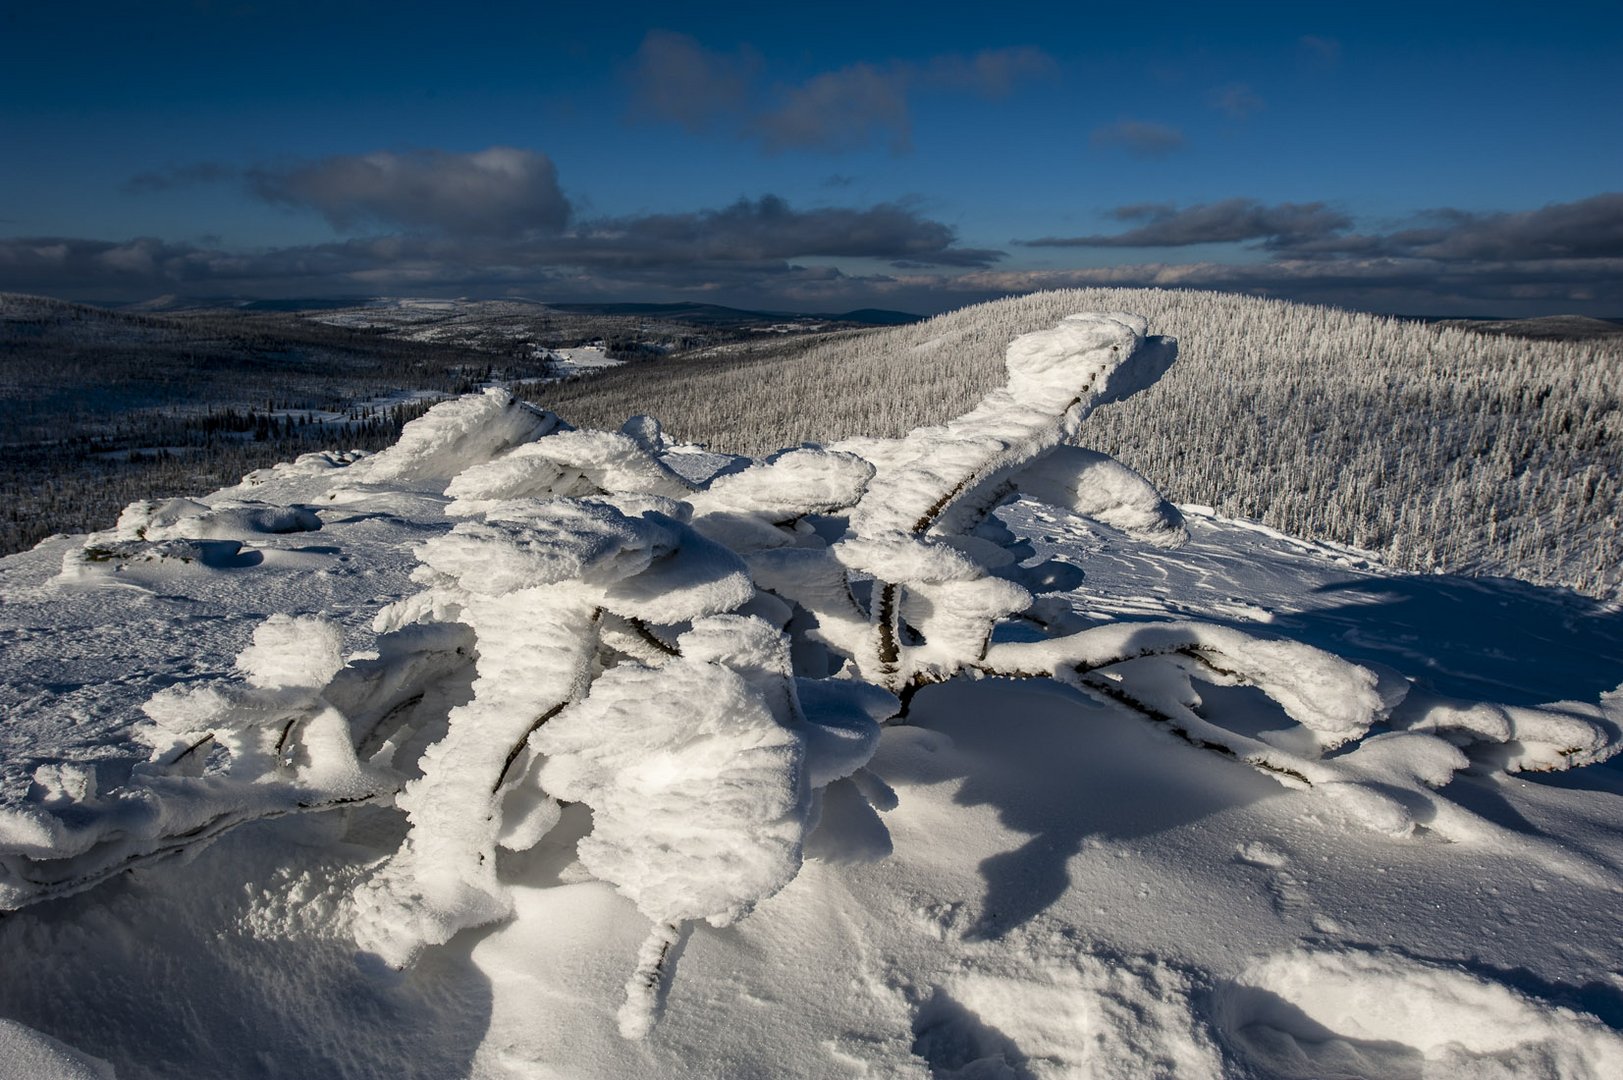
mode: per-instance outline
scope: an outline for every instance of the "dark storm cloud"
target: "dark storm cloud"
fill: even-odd
[[[365,262],[365,258],[343,257],[343,245],[285,249],[261,253],[234,253],[148,237],[119,242],[59,237],[25,237],[0,240],[0,289],[73,296],[138,297],[193,285],[210,289],[242,282],[254,283],[286,278],[330,282]]]
[[[918,261],[896,253],[899,248],[939,246],[939,232],[883,224],[887,214],[844,210],[866,224],[873,244],[828,242],[828,250],[888,251],[894,272],[858,275],[827,266],[804,266],[776,252],[814,244],[823,231],[839,227],[839,216],[794,217],[788,231],[801,230],[801,241],[763,238],[763,200],[723,210],[597,223],[590,229],[537,242],[507,242],[486,238],[382,237],[251,253],[232,253],[144,238],[122,243],[59,238],[0,239],[0,289],[91,299],[141,299],[164,293],[255,296],[518,292],[556,299],[690,297],[755,306],[818,309],[876,305],[932,311],[991,297],[1046,289],[1104,286],[1229,290],[1380,311],[1465,314],[1509,314],[1581,309],[1604,315],[1623,310],[1623,257],[1476,262],[1394,257],[1286,258],[1246,266],[1212,262],[1047,270],[1001,270],[973,261],[997,255],[940,248]],[[941,272],[956,260],[972,264],[962,272]],[[708,221],[722,239],[699,236]]]
[[[573,220],[550,159],[536,152],[497,147],[466,155],[432,151],[346,155],[285,168],[256,167],[241,173],[259,198],[316,209],[341,230],[387,223],[401,229],[396,235],[292,249],[326,270],[339,255],[343,273],[356,273],[355,263],[385,267],[411,260],[415,271],[433,273],[433,267],[635,267],[760,266],[799,258],[846,257],[938,267],[987,267],[1005,256],[1001,251],[958,247],[954,230],[903,203],[797,209],[772,194],[713,209]],[[99,277],[108,261],[133,276],[171,277],[206,273],[229,257],[200,248],[166,245],[164,252],[148,251],[153,241],[138,241],[122,256],[126,244],[74,247],[62,267]],[[19,242],[11,257],[44,270],[49,259],[35,250],[58,251],[59,240]],[[280,265],[269,254],[244,258]]]
[[[569,219],[570,205],[559,187],[556,169],[546,154],[500,146],[473,153],[452,153],[434,150],[337,156],[287,168],[257,168],[246,173],[252,191],[264,200],[315,209],[340,230],[369,225],[433,230],[455,236],[497,236],[530,231],[559,232]]]
[[[560,253],[585,265],[606,262],[679,265],[702,263],[759,262],[821,256],[868,258],[935,266],[987,266],[1004,257],[1002,251],[956,248],[953,229],[900,204],[886,203],[866,208],[826,208],[798,211],[779,198],[768,195],[756,200],[743,199],[723,209],[603,220],[587,224],[561,240]]]
[[[1121,222],[1142,224],[1119,233],[1041,238],[1016,242],[1034,247],[1140,248],[1251,241],[1259,248],[1301,258],[1332,259],[1348,257],[1418,259],[1450,263],[1486,263],[1623,258],[1623,193],[1606,193],[1582,200],[1519,212],[1480,213],[1444,208],[1420,215],[1420,223],[1382,233],[1353,233],[1351,218],[1322,202],[1265,204],[1253,199],[1237,198],[1180,208],[1167,204],[1143,204],[1115,208],[1110,215]]]
[[[911,135],[910,97],[922,91],[960,91],[988,98],[1006,97],[1022,81],[1049,76],[1057,67],[1047,54],[1030,46],[992,49],[969,55],[942,55],[923,62],[861,62],[814,74],[802,81],[760,86],[761,56],[746,47],[730,53],[711,50],[686,35],[658,30],[648,33],[628,69],[634,116],[675,122],[693,132],[719,127],[759,141],[769,151],[800,149],[844,151],[883,141],[898,153],[908,148]]]
[[[1091,135],[1091,141],[1095,147],[1122,149],[1135,156],[1147,158],[1162,157],[1182,148],[1187,140],[1179,129],[1158,123],[1124,119],[1115,123],[1095,128]]]
[[[1257,247],[1294,257],[1332,260],[1342,258],[1418,259],[1446,263],[1522,263],[1547,260],[1575,260],[1623,258],[1623,193],[1605,193],[1581,200],[1518,212],[1476,212],[1442,207],[1416,216],[1412,223],[1384,232],[1352,233],[1350,219],[1320,203],[1264,205],[1242,198],[1176,210],[1170,207],[1124,207],[1112,212],[1121,221],[1147,214],[1147,225],[1120,234],[1032,241],[1035,246],[1148,247],[1203,242],[1258,241]]]
[[[1014,292],[1036,289],[1095,285],[1225,289],[1300,296],[1329,289],[1382,289],[1464,296],[1508,296],[1513,294],[1563,296],[1599,290],[1623,302],[1623,259],[1451,265],[1430,260],[1411,260],[1350,258],[1337,260],[1283,260],[1251,264],[1209,263],[1160,263],[1053,270],[986,270],[958,276],[960,285]]]
[[[56,237],[0,239],[0,290],[95,300],[138,300],[166,293],[194,296],[256,296],[522,293],[551,299],[689,297],[760,305],[807,304],[865,295],[893,280],[886,275],[854,276],[834,267],[798,265],[790,260],[730,258],[712,249],[705,258],[683,253],[681,243],[651,244],[644,236],[630,235],[615,239],[585,238],[544,245],[410,237],[372,238],[251,253],[230,253],[143,237],[122,243]]]
[[[1339,234],[1351,226],[1352,219],[1321,202],[1266,205],[1252,199],[1236,198],[1179,209],[1169,204],[1142,204],[1120,207],[1110,212],[1117,221],[1144,223],[1121,233],[1042,238],[1020,242],[1032,247],[1168,247],[1227,242],[1262,241],[1264,247],[1281,249]]]
[[[1513,309],[1517,305],[1581,307],[1604,314],[1623,309],[1623,193],[1610,193],[1522,212],[1481,213],[1442,208],[1420,216],[1420,223],[1384,232],[1354,233],[1350,218],[1320,202],[1267,205],[1245,198],[1181,208],[1158,204],[1121,207],[1111,212],[1119,221],[1144,223],[1120,233],[1027,241],[1027,246],[1111,248],[1177,247],[1203,243],[1239,242],[1276,256],[1271,262],[1158,264],[1065,270],[987,271],[963,276],[961,285],[1012,291],[1096,284],[1229,289],[1392,311],[1474,312]]]
[[[1320,202],[1267,204],[1243,198],[1185,207],[1143,203],[1113,210],[1122,232],[1030,241],[1031,246],[1113,249],[1236,243],[1269,257],[1240,264],[1213,261],[1067,269],[1003,269],[1001,251],[959,246],[953,228],[906,203],[800,209],[771,194],[711,209],[577,220],[570,217],[549,161],[540,154],[499,149],[478,154],[383,154],[336,158],[295,169],[246,171],[256,184],[279,183],[272,196],[329,213],[335,219],[404,225],[392,234],[247,253],[146,237],[120,243],[54,236],[0,240],[0,289],[94,299],[139,299],[172,292],[195,296],[522,292],[549,297],[688,297],[764,306],[883,305],[931,310],[993,296],[1046,288],[1105,285],[1222,289],[1399,312],[1511,314],[1568,310],[1611,315],[1623,309],[1623,192],[1513,213],[1435,209],[1387,230],[1355,232],[1347,215]],[[890,267],[879,274],[802,263],[806,260],[857,259]],[[490,192],[492,171],[505,176],[496,184],[495,210],[479,208],[469,190]]]
[[[1606,193],[1582,200],[1516,213],[1471,213],[1455,210],[1432,211],[1434,225],[1397,232],[1377,239],[1383,253],[1452,261],[1623,258],[1623,193]]]
[[[919,267],[983,268],[1004,257],[1002,252],[957,247],[953,229],[900,204],[799,210],[771,195],[717,209],[589,220],[562,231],[494,235],[437,231],[362,238],[256,252],[234,252],[149,238],[118,242],[52,237],[0,240],[0,289],[101,298],[140,298],[163,292],[288,294],[466,287],[529,287],[607,293],[616,289],[712,290],[777,288],[787,281],[850,280],[837,270],[796,266],[795,259],[823,257],[861,258]]]

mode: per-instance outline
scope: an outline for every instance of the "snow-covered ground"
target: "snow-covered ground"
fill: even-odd
[[[307,316],[310,320],[340,326],[368,329],[388,329],[412,340],[458,339],[469,329],[469,324],[496,319],[531,316],[544,309],[538,304],[525,301],[474,301],[426,298],[383,297],[355,307],[315,312]]]
[[[624,362],[609,357],[601,345],[589,345],[580,347],[538,350],[538,355],[545,352],[552,363],[557,378],[591,374],[607,368],[619,366]]]
[[[625,1038],[626,975],[646,968],[652,886],[634,868],[606,874],[619,804],[599,789],[620,782],[662,798],[671,763],[709,761],[666,731],[714,723],[698,638],[683,637],[682,671],[698,691],[634,712],[564,712],[544,748],[583,792],[527,850],[491,849],[510,916],[456,933],[397,972],[355,942],[375,941],[408,819],[386,799],[302,814],[278,781],[231,794],[247,821],[203,846],[181,836],[111,878],[0,914],[0,1076],[713,1077],[1616,1077],[1623,1074],[1623,776],[1614,760],[1558,772],[1507,772],[1496,766],[1536,751],[1504,739],[1417,785],[1379,749],[1445,743],[1381,725],[1323,754],[1302,744],[1287,674],[1229,679],[1204,670],[1195,704],[1164,668],[1098,667],[1128,698],[1167,702],[1158,719],[1090,685],[965,675],[918,689],[903,720],[885,727],[867,767],[826,783],[800,872],[721,929],[700,921],[670,940],[656,1026],[642,1038]],[[491,725],[504,692],[490,672],[548,656],[546,609],[507,602],[493,582],[532,569],[482,545],[512,521],[478,500],[548,476],[589,475],[626,489],[624,445],[660,446],[657,430],[628,424],[624,444],[590,433],[550,433],[536,413],[468,407],[392,458],[310,457],[196,502],[132,508],[115,533],[56,539],[0,562],[0,842],[26,849],[28,822],[57,821],[61,838],[104,827],[109,798],[157,758],[151,728],[222,708],[319,728],[339,691],[311,696],[337,662],[392,647],[373,622],[391,604],[443,604],[449,565],[473,593],[467,621],[512,620],[519,638],[485,635],[475,693]],[[1000,508],[1050,631],[1198,622],[1219,646],[1230,632],[1302,642],[1364,665],[1430,712],[1528,725],[1569,720],[1616,744],[1616,715],[1595,708],[1623,679],[1623,613],[1572,593],[1506,581],[1394,575],[1360,552],[1301,541],[1184,506],[1188,542],[1171,549],[1027,497]],[[705,536],[752,537],[764,526],[737,509],[762,477],[718,456],[666,451],[662,458],[691,481],[722,467],[729,481],[688,497]],[[445,669],[397,708],[474,717],[467,665]],[[592,757],[591,726],[623,723],[615,739],[651,745],[643,763],[612,769]],[[1311,786],[1235,757],[1244,739],[1297,755],[1316,771]],[[1035,625],[1003,623],[987,657],[1049,640]],[[781,458],[826,489],[842,483],[840,458]],[[725,805],[769,771],[734,774],[698,806]],[[408,788],[413,828],[459,807],[424,805],[432,784]],[[1292,653],[1301,685],[1333,675],[1317,651]],[[1376,803],[1402,808],[1404,829],[1369,828]],[[696,562],[669,581],[672,597],[708,572]],[[646,471],[641,490],[682,482]],[[17,897],[37,883],[0,877]],[[1229,742],[1191,737],[1204,722]],[[310,792],[335,784],[298,772]],[[549,550],[531,523],[530,553]],[[444,884],[424,878],[422,903]]]

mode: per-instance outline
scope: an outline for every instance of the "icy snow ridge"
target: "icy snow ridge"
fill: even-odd
[[[0,809],[0,903],[10,908],[88,887],[134,862],[205,843],[242,821],[389,799],[405,814],[405,839],[353,892],[357,944],[397,968],[465,929],[510,918],[517,902],[501,872],[503,853],[532,850],[560,824],[563,802],[591,808],[591,830],[578,842],[579,875],[611,884],[651,923],[619,1020],[627,1037],[653,1028],[689,927],[735,923],[795,879],[823,814],[868,837],[866,855],[890,849],[882,818],[895,794],[866,768],[883,724],[928,684],[983,676],[1053,678],[1329,802],[1380,833],[1471,840],[1487,825],[1440,809],[1427,795],[1470,764],[1555,770],[1607,759],[1619,749],[1620,698],[1534,709],[1411,695],[1409,682],[1302,644],[1198,622],[1080,622],[993,511],[1023,493],[1064,506],[1157,546],[1175,546],[1187,536],[1181,517],[1146,480],[1106,456],[1071,445],[1086,413],[1154,383],[1177,353],[1136,315],[1076,315],[1008,346],[1009,383],[959,419],[894,440],[859,439],[786,451],[701,483],[680,476],[662,460],[659,428],[644,417],[619,432],[579,431],[497,389],[440,405],[407,427],[396,447],[366,458],[328,456],[258,476],[214,501],[132,505],[115,532],[92,537],[65,561],[62,583],[142,585],[169,573],[207,573],[257,555],[254,533],[320,527],[320,513],[344,512],[440,522],[416,549],[419,592],[377,613],[378,650],[346,659],[331,625],[273,614],[238,659],[241,677],[172,688],[152,697],[136,732],[153,754],[124,787],[99,793],[93,773],[67,764],[40,767],[27,803]],[[1277,727],[1263,731],[1205,703],[1198,686],[1255,688],[1278,705]],[[300,507],[254,504],[236,497],[279,482],[303,484]],[[471,674],[467,695],[446,688]]]

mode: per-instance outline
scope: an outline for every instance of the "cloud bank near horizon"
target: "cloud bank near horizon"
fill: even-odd
[[[1181,208],[1158,203],[1116,207],[1110,215],[1121,222],[1143,222],[1125,232],[1016,241],[1030,247],[1114,248],[1164,248],[1228,242],[1248,242],[1260,249],[1300,258],[1375,257],[1430,260],[1449,263],[1602,260],[1623,257],[1623,193],[1606,193],[1581,200],[1520,212],[1483,213],[1444,208],[1422,211],[1410,225],[1383,233],[1354,233],[1353,219],[1321,202],[1265,205],[1251,199],[1238,198]]]
[[[320,243],[246,251],[146,237],[116,240],[55,236],[0,239],[0,289],[104,300],[144,299],[159,294],[289,296],[350,295],[394,292],[535,294],[557,299],[694,299],[766,307],[894,306],[929,312],[999,295],[1053,288],[1117,285],[1235,290],[1378,310],[1439,313],[1510,313],[1532,306],[1614,314],[1623,310],[1623,193],[1607,193],[1530,210],[1490,213],[1434,208],[1386,230],[1360,230],[1350,215],[1323,201],[1268,203],[1244,197],[1190,205],[1132,204],[1108,210],[1120,231],[1012,241],[1017,249],[1150,253],[1228,244],[1251,259],[1157,259],[1113,266],[1019,267],[1004,250],[962,245],[955,229],[908,202],[798,208],[773,193],[689,211],[594,217],[581,214],[547,154],[497,145],[471,154],[429,150],[359,154],[239,169],[208,163],[132,178],[125,188],[136,193],[197,184],[232,184],[263,202],[321,216],[338,232],[364,232]],[[1004,62],[965,62],[955,77],[994,88],[1018,77]]]

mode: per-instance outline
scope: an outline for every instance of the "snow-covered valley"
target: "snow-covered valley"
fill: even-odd
[[[1171,348],[1120,316],[1057,326],[1010,350],[1011,385],[956,422],[894,440],[858,439],[753,463],[674,446],[645,420],[616,433],[577,431],[496,391],[439,407],[379,455],[311,455],[195,501],[132,505],[114,531],[53,540],[0,565],[0,951],[0,1074],[22,1076],[1611,1077],[1623,1070],[1623,770],[1623,611],[1575,593],[1503,580],[1395,574],[1368,555],[1162,502],[1137,474],[1070,448],[1081,414],[1154,382]]]

